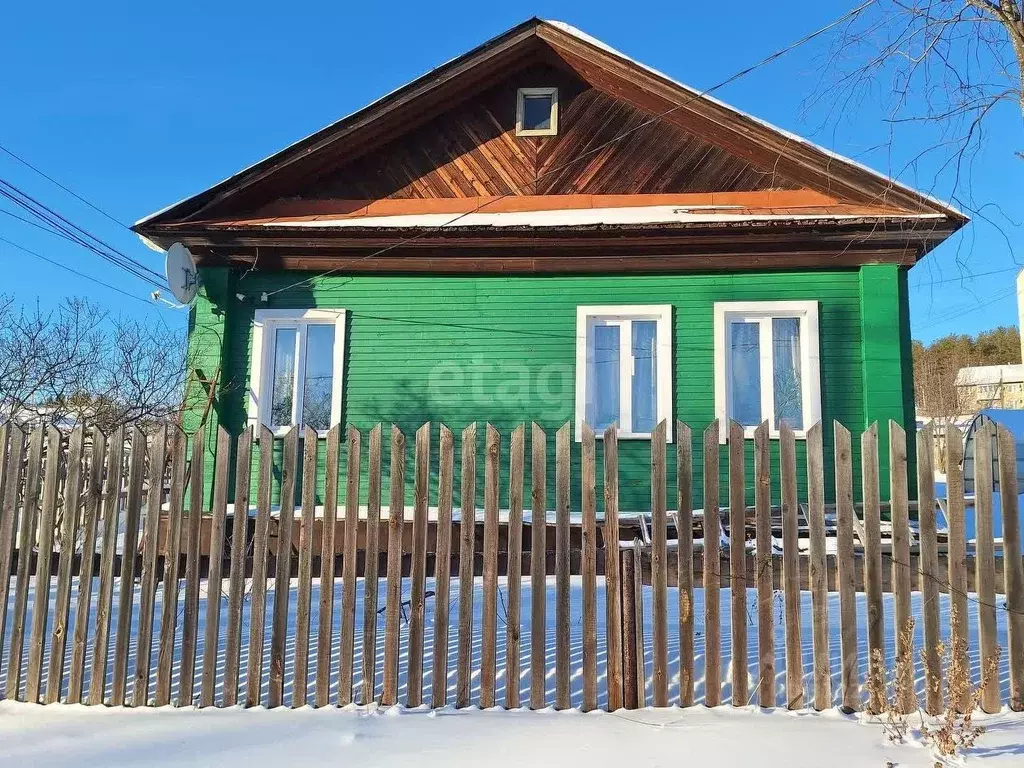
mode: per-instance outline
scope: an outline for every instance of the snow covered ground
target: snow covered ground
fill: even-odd
[[[523,766],[678,766],[822,768],[870,767],[931,768],[936,760],[920,743],[897,745],[887,742],[880,726],[832,712],[817,714],[702,707],[610,713],[549,712],[441,711],[292,710],[105,709],[78,706],[48,707],[4,702],[0,704],[0,743],[6,764],[44,767],[69,765],[172,766],[243,765],[249,768],[290,765],[418,766],[432,768]],[[1005,714],[985,719],[989,731],[968,755],[967,766],[1019,766],[1024,763],[1024,718]]]
[[[572,704],[579,706],[582,701],[582,578],[571,578],[570,666]],[[529,701],[530,684],[531,593],[529,580],[522,581],[520,675],[518,682],[521,700]],[[550,576],[546,596],[546,682],[548,703],[555,702],[555,579]],[[505,700],[505,637],[507,617],[507,580],[499,579],[496,702]],[[668,606],[669,702],[678,701],[678,628],[676,592],[671,590]],[[784,705],[786,672],[782,592],[775,593],[775,651],[777,704]],[[458,579],[451,579],[447,691],[450,702],[454,701],[458,639]],[[723,702],[730,702],[732,657],[729,589],[721,590]],[[758,676],[756,590],[747,590],[748,642],[746,659],[751,696],[756,695]],[[811,595],[807,591],[801,594],[805,702],[813,700],[811,612]],[[838,593],[829,595],[830,652],[834,703],[841,701]],[[598,580],[597,622],[598,648],[598,706],[606,706],[606,670],[604,578]],[[697,702],[704,700],[704,673],[703,590],[695,589],[694,608],[697,622],[695,644],[695,693]],[[475,579],[472,701],[478,703],[481,656],[482,579]],[[434,685],[433,648],[434,597],[427,598],[423,695],[428,702]],[[297,589],[293,580],[289,603],[289,629],[286,654],[284,702],[291,702]],[[362,678],[362,632],[364,581],[359,578],[357,586],[355,664],[356,701],[360,701]],[[318,623],[319,581],[313,580],[308,692],[311,701],[316,670],[316,634]],[[331,701],[336,700],[340,626],[340,578],[335,588]],[[264,652],[262,700],[266,702],[270,652],[270,634],[274,600],[273,580],[268,583]],[[857,600],[859,654],[861,679],[865,678],[867,657],[866,606],[862,593]],[[650,587],[644,587],[644,636],[648,677],[652,667],[652,596]],[[399,701],[406,701],[408,624],[400,624]],[[883,597],[886,622],[886,658],[891,662],[895,655],[892,594]],[[377,616],[376,696],[381,694],[384,644],[384,613]],[[977,605],[971,601],[968,622],[972,667],[978,676]],[[249,601],[243,609],[240,701],[244,693],[249,635]],[[202,665],[207,590],[202,582],[195,696]],[[159,588],[157,597],[150,693],[155,689],[162,592]],[[134,589],[133,632],[127,679],[132,680],[135,670],[135,629],[138,618],[139,585]],[[86,660],[85,690],[89,689],[96,606],[90,614],[89,645]],[[221,614],[219,684],[222,679],[227,596],[223,596]],[[1008,660],[1005,651],[1001,657],[999,677],[1004,701],[1008,700]],[[109,643],[111,660],[114,652],[118,597],[115,583]],[[1007,649],[1005,610],[997,610],[997,643]],[[948,595],[940,596],[942,632],[948,632]],[[178,701],[178,670],[173,671],[171,702]],[[924,691],[923,667],[917,658],[917,684],[919,693]],[[180,652],[182,607],[179,601],[176,652]],[[920,617],[920,592],[912,595],[913,614]],[[378,583],[380,608],[385,605],[385,581]],[[924,640],[920,621],[915,631],[918,649]],[[29,599],[26,629],[30,627],[34,593]],[[410,581],[403,580],[403,600],[409,600]],[[8,636],[0,665],[6,675]],[[112,663],[108,665],[107,698],[111,690]],[[427,578],[426,590],[434,591],[434,579]],[[66,649],[66,664],[70,663],[71,641]],[[51,611],[56,583],[51,590]]]
[[[724,766],[885,766],[888,761],[903,766],[934,766],[934,758],[919,744],[888,744],[880,725],[830,710],[820,714],[740,707],[669,709],[613,713],[545,712],[415,711],[371,708],[275,710],[116,709],[0,703],[0,754],[31,765],[67,764],[69,759],[100,765],[214,765],[243,760],[249,766],[294,764],[307,760],[376,765],[420,763],[430,766],[538,764],[633,765],[686,764]],[[1024,765],[1024,716],[1006,713],[985,719],[990,729],[973,752],[969,764]],[[571,582],[571,680],[573,705],[580,706],[582,690],[581,579]],[[530,588],[523,580],[520,697],[528,702],[530,681]],[[507,584],[502,578],[499,597],[497,701],[503,702],[508,679],[504,673]],[[670,702],[678,697],[677,608],[674,591],[668,602]],[[546,681],[549,702],[554,701],[554,583],[547,586]],[[752,692],[757,691],[757,623],[753,590],[748,591],[748,646],[745,660]],[[812,654],[809,593],[802,593],[802,611],[805,700],[812,700]],[[730,703],[731,648],[728,590],[722,590],[723,700]],[[785,666],[781,593],[776,596],[776,702],[784,704]],[[695,590],[697,697],[701,702],[704,692],[703,593]],[[830,595],[831,656],[835,702],[840,696],[838,595]],[[598,590],[598,646],[599,704],[606,702],[603,579]],[[434,597],[427,600],[424,689],[427,701],[436,681],[432,665]],[[458,581],[452,579],[448,699],[454,700]],[[361,641],[363,580],[357,585],[356,692],[361,688]],[[479,670],[482,584],[476,579],[473,668]],[[336,591],[331,697],[337,696],[340,582]],[[309,697],[316,669],[315,644],[319,584],[313,583]],[[651,589],[644,588],[645,642],[648,676],[651,668]],[[399,701],[405,701],[408,627],[402,622]],[[866,669],[865,604],[857,601],[862,680]],[[977,607],[973,602],[968,620],[975,670],[977,666]],[[294,631],[287,650],[285,702],[291,702]],[[885,595],[888,657],[893,657],[892,595]],[[384,615],[378,617],[377,696],[381,685]],[[263,688],[266,692],[273,590],[270,582]],[[998,611],[998,645],[1006,647],[1006,612]],[[244,671],[250,629],[246,604],[242,634]],[[999,677],[1005,700],[1008,687],[1007,660],[1004,653]],[[293,629],[297,590],[293,583],[289,602]],[[948,629],[948,602],[942,597],[943,633]],[[473,677],[472,700],[479,699],[479,673]],[[159,638],[160,591],[153,637]],[[197,669],[201,669],[203,635],[200,631]],[[176,669],[171,701],[177,700],[178,682]],[[128,669],[129,681],[134,672],[134,647]],[[923,692],[923,672],[918,669],[917,686]],[[384,581],[380,581],[380,606],[384,606]],[[116,627],[117,594],[111,624]],[[138,586],[133,621],[137,621]],[[26,627],[31,625],[32,598]],[[916,612],[920,595],[912,596]]]

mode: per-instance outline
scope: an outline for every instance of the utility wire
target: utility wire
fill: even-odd
[[[535,177],[531,184],[535,188],[540,180],[558,172],[624,138],[697,100],[701,99],[770,63],[860,14],[878,0],[867,0],[841,17],[816,30],[709,88],[694,93],[691,98],[649,118],[638,125],[617,135],[570,160]],[[446,228],[494,203],[514,195],[510,192],[490,199],[438,226],[424,229],[415,235],[331,269],[326,272],[301,280],[293,284],[266,293],[267,297],[305,285],[311,285],[314,281],[368,259],[373,258],[417,240],[426,235]]]
[[[918,330],[922,330],[941,325],[969,314],[989,307],[997,303],[1015,295],[1017,288],[1012,288],[993,295],[986,300],[957,312],[942,317],[942,318],[931,323],[919,326]]]
[[[73,231],[82,235],[112,253],[118,258],[135,269],[156,277],[161,278],[160,274],[115,248],[65,217],[58,212],[42,203],[11,183],[0,178],[0,193],[20,206],[37,216],[46,219],[59,228],[65,230],[69,227]],[[90,249],[96,248],[90,244]]]
[[[78,244],[78,241],[63,233],[52,228],[14,213],[5,209],[0,208],[0,214],[8,216],[28,225],[36,228],[52,235],[60,237],[70,242]]]
[[[49,258],[25,247],[4,237],[0,237],[0,241],[9,245],[27,254],[42,260],[52,265],[116,292],[127,297],[141,302],[150,306],[150,302],[138,296],[132,294],[94,277],[76,270],[55,260]]]
[[[999,274],[1013,271],[1016,272],[1020,271],[1024,265],[1013,265],[1015,266],[985,272],[962,275],[957,277],[946,278],[938,280],[930,280],[911,286],[916,289],[927,288],[936,285],[971,280],[977,278]]]
[[[131,231],[128,226],[91,202],[67,187],[6,147],[0,144],[0,150],[30,169],[62,190],[98,213],[127,230]]]
[[[120,251],[34,198],[16,186],[0,178],[0,197],[4,197],[35,217],[49,225],[53,230],[94,253],[113,265],[124,270],[156,288],[166,288],[163,276]]]

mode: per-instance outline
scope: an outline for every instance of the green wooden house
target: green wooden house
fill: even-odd
[[[827,458],[834,419],[857,433],[873,422],[914,425],[907,287],[907,271],[967,221],[960,211],[683,85],[562,23],[532,19],[224,181],[137,223],[133,229],[160,249],[183,242],[199,265],[201,291],[191,311],[188,336],[194,371],[186,428],[226,426],[232,433],[265,424],[280,436],[293,426],[397,424],[409,435],[425,421],[459,430],[471,422],[494,424],[505,436],[518,423],[536,421],[550,433],[568,421],[578,441],[584,420],[598,430],[619,424],[622,511],[648,509],[650,433],[659,420],[691,424],[698,465],[702,430],[714,420],[736,420],[748,430],[767,419],[774,438],[785,420],[801,439],[813,422],[824,422]]]

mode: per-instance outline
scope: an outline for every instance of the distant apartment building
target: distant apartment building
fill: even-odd
[[[1024,409],[1024,365],[1018,364],[968,367],[959,369],[955,382],[958,398],[965,412],[976,412],[984,408],[1017,409]]]

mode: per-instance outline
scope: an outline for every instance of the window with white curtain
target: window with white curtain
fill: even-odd
[[[779,302],[724,302],[715,304],[715,359],[716,413],[721,422],[723,439],[727,432],[727,423],[733,419],[743,426],[749,436],[762,421],[767,421],[772,435],[777,435],[784,421],[802,438],[807,429],[820,419],[821,407],[818,338],[818,306],[816,301],[783,301]]]
[[[286,433],[292,426],[311,427],[322,435],[340,421],[344,351],[345,310],[308,309],[304,310],[257,310],[255,314],[250,379],[249,417],[253,426],[265,425],[278,434]]]
[[[658,422],[664,419],[671,422],[671,305],[614,306],[579,306],[577,312],[576,418],[576,438],[581,440],[584,421],[600,435],[609,425],[618,424],[620,438],[648,438]],[[666,434],[671,438],[671,424]]]

